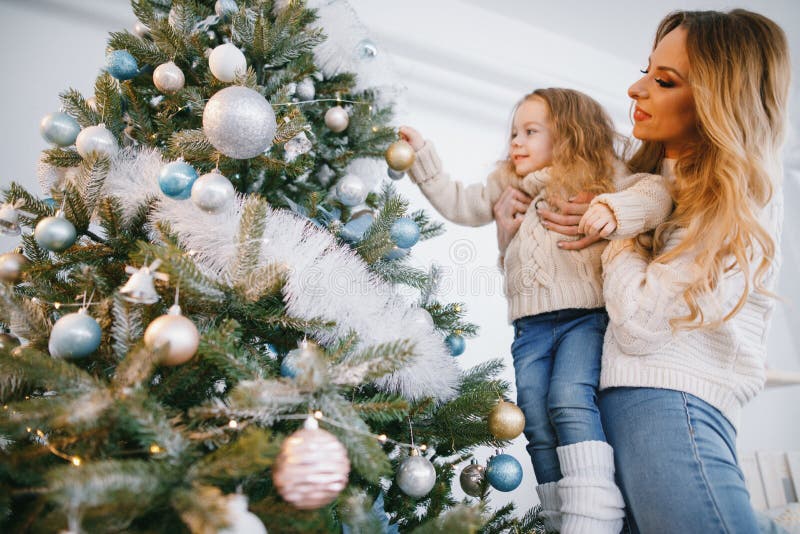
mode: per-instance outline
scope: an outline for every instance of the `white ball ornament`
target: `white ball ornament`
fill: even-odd
[[[259,93],[243,86],[232,86],[221,90],[212,96],[206,104],[203,114],[203,129],[207,138],[218,151],[233,159],[249,159],[260,155],[271,145],[277,129],[275,114],[270,103]]]
[[[25,268],[30,262],[26,257],[18,252],[9,252],[7,253],[0,254],[0,282],[15,284],[21,280]]]
[[[133,33],[139,37],[144,37],[150,34],[150,28],[146,25],[140,21],[137,21],[133,26]]]
[[[83,308],[77,312],[62,316],[54,325],[49,338],[48,349],[52,357],[56,358],[73,359],[83,358],[95,352],[101,345],[102,331],[96,320],[89,316],[85,308]]]
[[[248,503],[247,498],[243,495],[235,494],[228,497],[226,518],[229,526],[218,531],[218,534],[267,534],[267,531],[263,524],[257,516],[248,510]]]
[[[426,458],[420,455],[416,449],[412,449],[410,456],[401,462],[395,478],[399,488],[408,496],[418,499],[423,497],[429,493],[435,484],[436,480],[436,473],[433,464]]]
[[[212,171],[199,177],[194,183],[191,190],[191,199],[194,204],[204,211],[211,213],[216,213],[227,207],[233,200],[235,193],[232,183],[223,175],[216,171]]]
[[[112,157],[118,152],[118,144],[113,134],[106,128],[104,124],[99,125],[86,127],[78,135],[76,141],[76,147],[78,152],[83,158],[87,158],[91,156],[101,156]]]
[[[327,111],[324,117],[324,121],[327,127],[332,131],[336,133],[340,133],[347,129],[349,125],[349,116],[346,110],[340,106],[334,106]]]
[[[164,93],[174,93],[180,91],[185,86],[185,77],[183,71],[173,62],[172,61],[160,65],[153,71],[153,78],[154,84],[158,90]]]
[[[336,184],[336,195],[342,204],[352,207],[360,204],[364,202],[368,194],[367,188],[362,179],[358,176],[354,174],[347,174]]]
[[[241,50],[231,43],[225,43],[214,48],[208,58],[210,71],[217,79],[223,82],[233,82],[236,77],[245,73],[247,69],[246,57]]]
[[[313,100],[315,96],[315,87],[312,78],[306,78],[297,84],[296,89],[296,94],[299,99],[308,101],[309,100]]]
[[[193,322],[182,315],[180,306],[173,304],[168,313],[157,318],[148,325],[144,335],[144,343],[151,350],[158,350],[166,346],[167,350],[159,364],[167,366],[177,366],[189,361],[195,354],[199,346],[199,332]]]
[[[47,250],[55,252],[63,252],[72,246],[75,242],[77,238],[77,231],[75,227],[64,215],[60,210],[55,216],[45,217],[38,222],[34,230],[34,238],[38,245]]]

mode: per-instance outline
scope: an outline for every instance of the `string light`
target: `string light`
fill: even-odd
[[[162,452],[163,452],[163,450],[159,445],[155,444],[151,444],[149,450],[151,454],[158,454]]]
[[[274,107],[279,107],[286,106],[290,107],[294,105],[315,103],[322,102],[332,102],[353,104],[360,105],[365,105],[369,106],[369,110],[372,111],[372,105],[367,101],[362,101],[346,100],[338,97],[336,98],[327,98],[307,100],[294,102],[282,103],[276,103],[271,105]]]
[[[60,451],[49,442],[45,433],[40,429],[38,429],[34,432],[31,427],[26,427],[26,431],[29,433],[35,433],[40,443],[44,446],[47,447],[50,452],[56,456],[72,463],[74,466],[79,467],[82,463],[82,459],[77,456],[70,455]]]
[[[234,429],[238,428],[238,423],[236,420],[232,419],[228,422],[228,427]]]

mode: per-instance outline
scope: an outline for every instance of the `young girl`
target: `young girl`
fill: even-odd
[[[671,211],[671,197],[658,176],[643,174],[629,176],[614,152],[616,134],[611,121],[598,102],[575,90],[553,88],[537,90],[521,99],[514,112],[508,155],[489,176],[486,183],[466,186],[446,176],[432,144],[410,127],[401,127],[400,134],[416,150],[416,160],[408,174],[435,207],[448,221],[476,227],[493,221],[499,198],[509,202],[525,216],[504,252],[503,233],[498,229],[509,314],[516,335],[512,347],[517,389],[517,403],[526,416],[525,434],[538,484],[537,489],[547,529],[565,532],[619,533],[624,515],[624,501],[614,481],[613,451],[606,441],[596,402],[603,337],[608,322],[603,300],[600,257],[606,241],[599,241],[579,251],[560,250],[558,242],[564,238],[542,225],[535,209],[547,208],[557,198],[566,200],[579,192],[610,193],[637,184],[623,193],[607,195],[610,217],[595,216],[587,227],[605,237],[632,237],[661,223]],[[533,199],[529,207],[523,196],[513,190],[521,189]]]

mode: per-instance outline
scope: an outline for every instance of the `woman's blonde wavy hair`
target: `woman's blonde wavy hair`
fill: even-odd
[[[751,289],[771,295],[762,282],[775,257],[776,244],[757,217],[773,194],[772,174],[780,169],[779,154],[785,132],[786,106],[790,81],[790,65],[786,37],[780,27],[767,17],[738,8],[727,13],[708,11],[673,12],[663,19],[657,31],[654,48],[673,29],[683,26],[687,31],[687,49],[690,66],[689,82],[694,96],[699,140],[676,161],[675,211],[654,241],[658,249],[661,233],[681,227],[687,230],[686,236],[677,247],[655,258],[654,262],[665,262],[689,252],[695,256],[699,275],[684,291],[683,296],[689,308],[689,315],[672,319],[673,329],[688,329],[719,326],[742,310]],[[701,296],[712,293],[726,273],[737,268],[743,273],[746,285],[735,306],[722,317],[706,317],[700,303]],[[664,155],[662,143],[645,141],[628,162],[632,172],[659,172]],[[752,264],[757,264],[752,274]]]
[[[565,198],[583,191],[599,194],[614,191],[613,179],[615,174],[614,164],[619,159],[615,151],[615,142],[619,140],[612,121],[600,104],[586,94],[566,88],[545,88],[535,90],[521,99],[514,108],[512,116],[521,104],[528,100],[539,99],[546,103],[553,142],[553,158],[548,185],[548,193],[560,195]],[[505,163],[509,169],[514,170],[509,156]]]

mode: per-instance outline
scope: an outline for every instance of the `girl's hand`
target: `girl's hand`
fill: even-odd
[[[416,130],[408,126],[401,126],[399,129],[399,134],[402,139],[407,142],[411,145],[415,152],[421,150],[425,144],[425,140],[423,136]]]
[[[532,198],[523,192],[509,185],[492,208],[496,223],[498,244],[501,255],[504,255],[507,248],[510,242],[517,232],[524,219],[524,217],[532,200]]]
[[[560,214],[544,209],[536,209],[539,215],[543,225],[548,229],[564,235],[572,236],[581,235],[578,226],[583,215],[588,209],[591,201],[595,195],[583,191],[566,202],[562,200],[557,199],[552,202],[560,210]],[[580,250],[602,239],[598,236],[585,236],[577,241],[562,241],[558,243],[559,248],[566,250]]]
[[[578,231],[588,236],[598,236],[602,238],[607,238],[617,227],[617,220],[612,210],[605,204],[598,203],[590,207],[582,217],[578,226]]]

